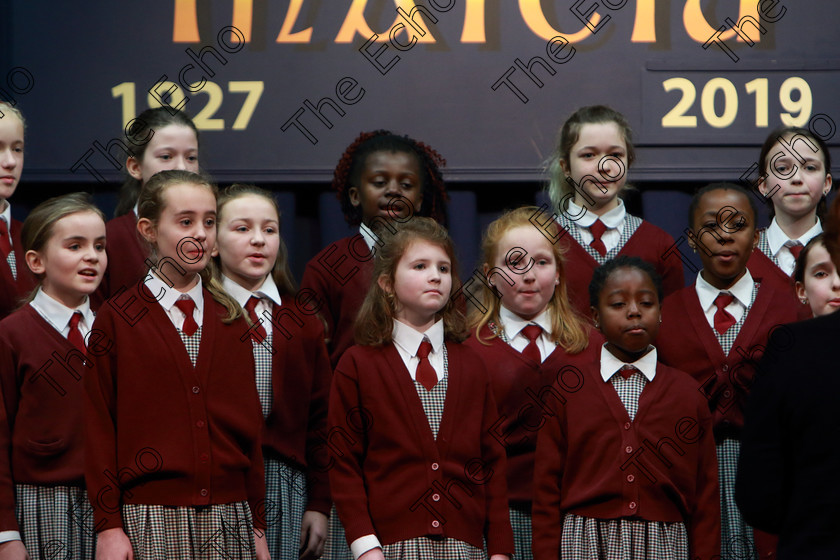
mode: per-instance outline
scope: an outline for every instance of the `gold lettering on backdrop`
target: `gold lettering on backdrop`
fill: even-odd
[[[312,27],[293,33],[291,32],[298,17],[304,0],[291,0],[290,6],[285,19],[278,36],[275,42],[282,43],[307,43],[311,41],[312,31]]]
[[[233,6],[232,25],[242,32],[246,42],[250,42],[251,37],[253,14],[253,0],[233,0]]]
[[[561,34],[569,43],[576,43],[588,37],[592,34],[589,28],[585,26],[579,31],[573,34],[555,30],[548,22],[542,9],[540,0],[519,0],[519,6],[524,20],[533,33],[547,41]],[[601,16],[596,11],[590,19],[590,23],[594,29],[601,20]]]
[[[518,0],[519,9],[524,22],[535,35],[547,41],[560,34],[570,43],[580,42],[592,35],[591,30],[604,20],[605,5],[599,5],[590,18],[589,25],[574,33],[567,33],[553,28],[547,19],[540,0]],[[419,12],[410,12],[416,7],[415,0],[394,0],[394,6],[413,16],[412,25],[405,22],[405,17],[397,15],[392,25],[378,33],[377,42],[389,41],[389,30],[403,22],[398,31],[407,33],[419,43],[435,43],[434,37],[429,31],[429,21]],[[174,0],[173,43],[200,43],[197,0]],[[365,13],[369,0],[353,0],[335,38],[335,43],[352,43],[358,33],[365,41],[376,34],[366,20]],[[460,43],[486,43],[486,0],[457,0],[464,8],[464,22]],[[715,34],[722,23],[715,27],[707,19],[699,0],[685,0],[683,8],[683,22],[687,35],[693,40],[702,44]],[[655,19],[656,13],[656,0],[635,0],[635,16],[630,43],[656,43]],[[306,0],[289,0],[288,9],[275,42],[280,43],[310,43],[314,28],[310,27],[297,31],[293,31]],[[233,0],[232,25],[242,32],[246,42],[250,42],[253,22],[253,0]],[[759,10],[760,0],[738,0],[739,12],[736,21],[760,21]],[[722,42],[736,37],[738,42],[745,42],[730,25],[716,37]],[[721,8],[719,1],[717,11],[723,17],[732,17],[727,8]],[[749,36],[756,42],[761,41],[761,34],[755,33]],[[587,6],[599,4],[594,1]],[[501,17],[496,13],[490,17]]]
[[[683,12],[683,20],[686,31],[692,39],[702,44],[706,42],[710,37],[716,34],[717,28],[710,26],[703,12],[700,4],[700,0],[687,0]],[[740,0],[740,8],[738,18],[739,22],[744,16],[749,16],[759,21],[758,8],[759,0]],[[731,39],[736,36],[736,32],[733,28],[719,34],[719,40],[724,41]],[[760,41],[760,35],[756,34],[755,41]],[[743,43],[743,39],[739,36],[738,41]]]
[[[368,0],[354,0],[335,39],[335,43],[352,43],[357,33],[366,40],[377,34],[370,27],[364,17],[364,13]],[[421,43],[434,43],[435,39],[427,28],[422,16],[418,12],[412,20],[424,32],[412,35]],[[401,16],[397,15],[395,22],[379,33],[378,42],[385,42],[389,40],[389,30],[404,20]],[[410,14],[415,5],[414,0],[394,0],[395,6]]]
[[[196,43],[200,41],[197,20],[197,11],[196,0],[175,0],[175,6],[173,20],[173,42],[192,42]]]
[[[485,0],[466,0],[465,11],[465,19],[461,39],[462,43],[486,43],[485,24]]]
[[[656,43],[655,24],[655,0],[637,0],[635,21],[631,38],[631,42],[636,43]]]

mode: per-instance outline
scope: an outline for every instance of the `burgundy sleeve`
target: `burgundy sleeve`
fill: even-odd
[[[309,410],[309,420],[307,430],[306,448],[308,471],[307,476],[309,484],[307,510],[320,512],[328,516],[331,506],[329,479],[327,473],[314,468],[314,466],[327,464],[329,458],[321,456],[327,452],[321,434],[326,433],[330,386],[332,374],[329,358],[324,340],[323,331],[319,321],[312,321],[318,323],[317,334],[311,338],[312,374],[312,391]]]
[[[532,507],[532,547],[534,560],[557,560],[560,555],[563,515],[560,507],[561,499],[561,489],[566,451],[566,437],[561,425],[562,410],[555,416],[546,418],[546,423],[538,434],[537,445],[535,456],[534,495]]]
[[[0,531],[19,531],[15,513],[15,499],[14,484],[11,467],[11,452],[12,448],[11,433],[12,420],[7,413],[9,409],[13,410],[17,407],[10,407],[8,403],[17,401],[17,393],[15,380],[17,372],[17,367],[12,344],[6,337],[0,335],[0,385],[2,389],[2,399],[0,399]]]

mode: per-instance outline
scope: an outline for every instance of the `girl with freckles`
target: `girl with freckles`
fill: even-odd
[[[605,340],[598,353],[580,366],[581,383],[539,433],[536,453],[533,522],[534,559],[538,560],[655,558],[717,560],[720,548],[720,512],[711,415],[695,381],[685,373],[660,363],[655,345],[660,325],[661,281],[652,266],[636,257],[619,256],[595,270],[589,290],[594,321]]]
[[[516,547],[516,559],[531,559],[531,507],[536,438],[546,413],[534,404],[532,395],[544,394],[554,381],[559,370],[591,354],[600,346],[600,337],[570,305],[567,297],[565,260],[562,245],[548,240],[559,235],[559,225],[550,220],[543,230],[530,221],[541,209],[534,207],[523,207],[505,213],[487,227],[482,243],[483,271],[490,287],[482,284],[481,300],[485,313],[476,312],[470,318],[471,337],[464,343],[480,355],[489,373],[499,411],[499,420],[494,429],[497,438],[504,444],[508,461],[508,500]]]

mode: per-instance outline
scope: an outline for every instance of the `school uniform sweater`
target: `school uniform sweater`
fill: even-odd
[[[140,297],[120,312],[115,306],[124,306],[129,297],[114,298],[101,308],[94,323],[95,346],[88,342],[89,352],[93,354],[94,368],[85,378],[85,422],[88,434],[85,475],[97,531],[122,526],[121,503],[197,506],[249,500],[257,528],[266,526],[257,508],[265,493],[261,435],[263,421],[254,378],[254,361],[250,339],[240,340],[248,328],[243,318],[226,325],[220,322],[226,311],[205,288],[200,348],[195,369],[175,327],[159,303],[146,303]]]
[[[20,221],[12,219],[9,228],[16,267],[17,278],[15,278],[7,262],[0,262],[0,319],[4,318],[20,307],[22,300],[36,287],[36,280],[26,264],[20,234],[22,225]]]
[[[0,385],[5,416],[0,423],[0,449],[8,451],[9,455],[0,458],[0,531],[18,530],[15,512],[14,484],[27,484],[41,486],[84,486],[84,431],[81,399],[84,392],[82,379],[92,367],[92,361],[85,365],[84,356],[31,306],[27,305],[0,322]]]
[[[498,337],[493,337],[489,326],[485,325],[481,332],[481,338],[490,345],[481,342],[473,335],[463,343],[473,349],[480,357],[490,375],[492,387],[499,414],[491,426],[491,435],[505,447],[507,455],[507,475],[508,497],[510,502],[529,505],[533,497],[534,455],[538,433],[553,414],[552,409],[562,403],[552,385],[558,380],[577,378],[576,373],[581,362],[592,358],[592,352],[600,349],[601,335],[593,330],[588,348],[577,355],[569,355],[559,346],[540,364],[526,357]]]
[[[325,442],[329,391],[332,373],[324,342],[323,326],[318,318],[304,315],[285,303],[281,306],[274,306],[273,323],[284,327],[291,336],[288,340],[278,328],[273,328],[272,341],[272,392],[273,396],[272,409],[265,421],[263,436],[264,457],[278,459],[298,467],[307,473],[308,493],[307,509],[328,514],[331,506],[327,468],[330,460]],[[302,326],[298,325],[295,318],[302,322]]]
[[[728,355],[725,355],[700,305],[695,286],[691,285],[666,298],[662,308],[662,324],[656,345],[662,362],[686,372],[697,380],[713,414],[716,440],[721,441],[725,438],[738,439],[743,425],[743,412],[745,401],[754,377],[756,365],[765,352],[769,331],[797,320],[798,306],[772,281],[763,281],[761,277],[753,276],[754,281],[761,283],[759,289]]]
[[[329,355],[332,366],[336,366],[341,356],[354,342],[354,323],[359,310],[370,287],[373,268],[373,256],[361,234],[341,239],[323,249],[307,263],[301,284],[301,290],[313,290],[317,297],[320,305],[320,313],[326,323]]]
[[[757,247],[753,251],[747,264],[748,268],[752,276],[764,278],[767,281],[775,283],[778,287],[780,297],[786,297],[791,299],[797,310],[797,320],[804,320],[812,318],[813,314],[809,305],[801,302],[796,295],[794,280],[789,276],[769,257]]]
[[[98,291],[102,303],[123,288],[130,292],[134,290],[139,280],[144,277],[149,268],[145,261],[149,254],[149,250],[145,241],[141,238],[137,229],[137,217],[133,210],[128,213],[110,220],[106,224],[106,251],[108,258],[108,265]]]
[[[329,472],[333,498],[344,526],[348,543],[372,533],[385,545],[418,537],[453,538],[481,548],[486,537],[488,554],[512,554],[514,549],[506,492],[504,449],[491,434],[492,425],[498,416],[488,376],[474,352],[460,344],[447,342],[448,362],[447,393],[437,439],[433,435],[414,383],[394,344],[378,347],[353,346],[344,354],[334,374],[329,410],[330,446],[335,462]]]
[[[778,556],[780,560],[802,558],[824,560],[840,558],[840,538],[837,533],[840,522],[840,486],[837,482],[837,474],[840,470],[840,449],[836,443],[840,422],[837,412],[837,399],[840,392],[840,377],[836,376],[838,334],[840,330],[840,314],[834,314],[791,325],[783,332],[774,333],[769,340],[767,352],[759,365],[754,386],[747,403],[736,486],[736,499],[746,521],[756,527],[779,535]]]
[[[534,560],[558,559],[565,514],[570,512],[579,516],[602,519],[630,518],[653,521],[686,523],[691,557],[709,560],[720,555],[720,508],[716,457],[712,432],[712,418],[695,382],[683,372],[658,363],[655,377],[645,385],[638,402],[638,411],[632,422],[612,383],[602,380],[599,357],[580,369],[582,376],[574,392],[557,387],[567,401],[539,432],[535,466],[535,491],[532,511]]]
[[[642,220],[637,229],[622,247],[607,253],[607,258],[623,255],[637,256],[653,265],[662,279],[664,293],[668,295],[684,287],[683,266],[678,253],[674,247],[675,242],[669,234],[650,223]],[[590,317],[589,287],[594,271],[600,264],[571,234],[565,233],[561,239],[566,251],[564,268],[569,299],[573,306],[585,316]],[[577,227],[571,224],[567,227]]]

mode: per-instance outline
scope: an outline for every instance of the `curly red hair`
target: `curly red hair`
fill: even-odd
[[[446,205],[448,198],[440,168],[445,165],[445,160],[438,152],[426,144],[405,136],[397,135],[387,130],[382,129],[374,131],[363,132],[349,145],[341,157],[335,169],[332,185],[341,204],[347,223],[351,225],[359,225],[363,218],[361,209],[351,204],[348,191],[353,186],[359,186],[359,181],[367,159],[372,154],[379,151],[407,153],[415,157],[421,170],[423,201],[417,216],[430,217],[442,225],[446,226]]]

